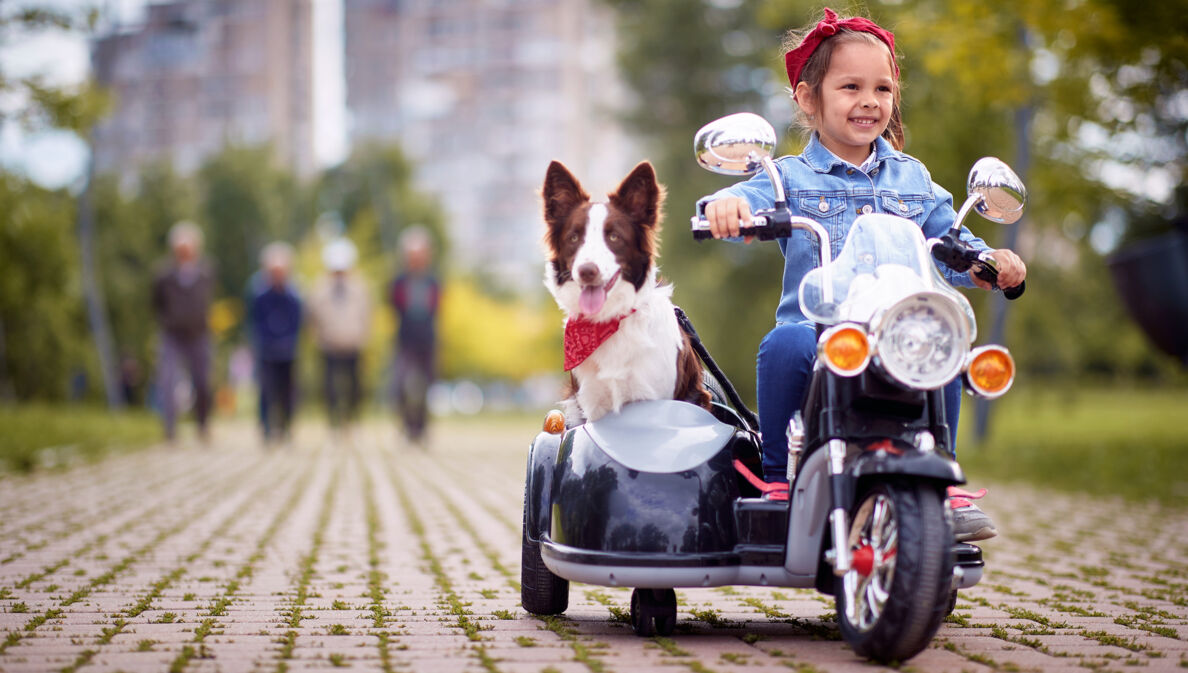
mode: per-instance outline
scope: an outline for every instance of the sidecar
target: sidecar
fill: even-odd
[[[538,614],[557,614],[568,606],[568,581],[639,588],[632,597],[632,622],[638,633],[669,633],[675,624],[676,602],[672,587],[703,587],[733,584],[776,584],[786,586],[814,586],[820,554],[821,526],[809,539],[811,567],[794,578],[784,568],[790,508],[788,500],[764,500],[757,489],[740,476],[736,461],[757,471],[759,463],[757,437],[728,407],[716,404],[714,413],[684,402],[663,400],[631,403],[616,414],[554,434],[542,431],[530,448],[525,498],[523,550],[523,598],[525,610]],[[826,511],[828,491],[820,488],[814,515]]]
[[[632,587],[631,622],[637,635],[670,634],[677,623],[675,587],[710,587],[728,584],[816,588],[827,594],[833,591],[832,571],[825,558],[829,493],[825,451],[810,452],[798,473],[791,499],[767,499],[745,476],[759,471],[758,437],[730,407],[715,403],[713,413],[682,401],[660,400],[629,403],[618,413],[555,433],[541,432],[532,443],[528,456],[522,544],[522,600],[525,610],[539,615],[560,614],[568,607],[569,581],[613,587]],[[972,545],[957,545],[954,588],[970,587],[981,578],[981,551]]]

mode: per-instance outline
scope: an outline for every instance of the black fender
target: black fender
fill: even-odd
[[[548,532],[549,524],[550,501],[558,451],[563,441],[572,442],[573,429],[569,429],[562,435],[557,435],[546,432],[539,433],[530,446],[527,461],[524,507],[524,524],[526,536],[533,542],[538,541],[543,533]]]
[[[967,483],[963,471],[957,461],[940,451],[920,451],[913,449],[891,451],[875,450],[864,451],[853,458],[847,466],[847,471],[856,483],[864,478],[898,475],[917,477],[932,480],[947,486]]]

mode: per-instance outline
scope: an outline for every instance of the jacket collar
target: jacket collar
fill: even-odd
[[[820,142],[818,133],[814,131],[811,136],[809,141],[802,153],[805,161],[814,171],[825,174],[829,173],[837,166],[848,166],[849,164],[835,155]],[[875,165],[879,166],[884,161],[897,153],[887,140],[881,136],[875,139]]]

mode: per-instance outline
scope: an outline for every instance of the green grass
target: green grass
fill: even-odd
[[[991,429],[986,441],[978,446],[973,439],[974,402],[967,396],[963,402],[958,456],[970,479],[1021,480],[1061,490],[1116,494],[1131,499],[1156,499],[1167,505],[1188,506],[1188,397],[1188,389],[1091,388],[1045,389],[1036,384],[1030,387],[1025,383],[992,405]]]
[[[51,467],[78,459],[96,461],[108,452],[141,448],[161,439],[162,433],[159,421],[149,411],[139,410],[114,413],[98,407],[20,404],[0,407],[0,470],[27,472],[43,467]]]

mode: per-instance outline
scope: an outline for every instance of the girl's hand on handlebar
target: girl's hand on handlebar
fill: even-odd
[[[732,237],[738,237],[740,233],[740,224],[750,224],[752,217],[748,202],[740,197],[726,197],[705,204],[704,212],[714,238],[718,239]],[[749,243],[753,240],[753,236],[744,237],[744,242]]]
[[[990,254],[997,261],[998,277],[997,281],[998,287],[1005,289],[1016,287],[1025,280],[1027,273],[1026,265],[1018,255],[1009,249],[999,249]],[[991,283],[978,278],[971,271],[970,275],[975,285],[983,289],[993,289]]]

